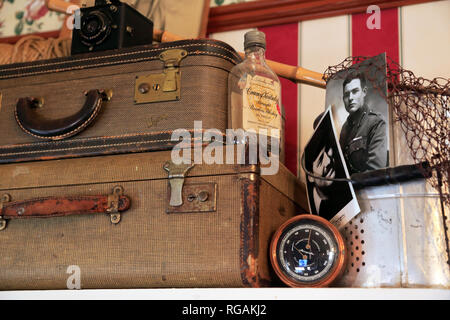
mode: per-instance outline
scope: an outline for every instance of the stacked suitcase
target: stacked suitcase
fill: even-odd
[[[268,247],[272,234],[281,223],[307,208],[304,186],[281,164],[277,175],[262,175],[260,164],[208,164],[204,163],[178,164],[173,161],[172,148],[181,144],[171,138],[174,130],[183,129],[194,137],[194,121],[201,121],[203,130],[214,128],[224,132],[227,127],[227,81],[229,70],[241,60],[234,50],[223,42],[210,40],[192,40],[73,56],[66,58],[29,63],[0,66],[0,242],[0,290],[35,289],[68,289],[75,269],[82,288],[220,287],[269,286],[274,280],[268,256]],[[181,148],[205,148],[208,142],[200,138]]]

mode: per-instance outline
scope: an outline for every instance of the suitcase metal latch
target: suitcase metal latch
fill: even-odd
[[[119,197],[124,194],[123,193],[124,190],[122,186],[114,186],[112,194],[108,195],[107,204],[107,213],[110,214],[110,219],[111,223],[116,224],[120,223],[121,216],[119,210]]]
[[[6,219],[3,218],[3,204],[11,201],[11,196],[8,194],[3,194],[0,199],[0,231],[4,230],[6,227]]]
[[[183,185],[182,194],[183,204],[179,206],[167,206],[166,213],[170,214],[187,213],[203,213],[216,211],[217,207],[217,184],[213,182],[203,182],[201,183],[191,183]]]
[[[180,82],[181,78],[180,70],[179,66],[182,59],[187,56],[187,51],[179,49],[170,49],[172,50],[167,50],[161,53],[159,57],[164,63],[164,68],[162,73],[158,73],[141,76],[136,76],[135,87],[135,97],[134,95],[135,104],[159,102],[179,100],[181,88]]]
[[[169,206],[181,206],[183,203],[182,194],[182,190],[184,182],[184,179],[187,173],[195,164],[181,164],[177,165],[170,161],[165,163],[163,167],[168,173],[169,182],[170,186],[170,197]]]

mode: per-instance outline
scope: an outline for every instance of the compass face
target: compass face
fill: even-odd
[[[277,273],[284,282],[292,286],[319,286],[331,282],[337,275],[338,268],[342,268],[344,255],[343,242],[338,231],[326,220],[317,216],[309,215],[302,215],[293,218],[291,222],[282,226],[274,237],[274,242],[272,245],[272,262]]]

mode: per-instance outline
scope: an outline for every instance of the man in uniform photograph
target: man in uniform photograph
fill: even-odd
[[[347,165],[350,174],[371,170],[385,168],[388,164],[387,132],[386,123],[379,113],[374,112],[368,108],[366,99],[367,91],[366,78],[362,72],[353,71],[348,74],[343,83],[343,100],[345,108],[348,113],[348,117],[342,127],[339,140]]]

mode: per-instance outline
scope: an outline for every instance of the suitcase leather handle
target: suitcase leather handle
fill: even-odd
[[[6,220],[15,219],[40,218],[47,218],[74,215],[84,215],[100,213],[110,215],[112,223],[117,224],[120,220],[120,213],[129,209],[131,203],[130,198],[124,195],[122,187],[116,186],[111,195],[95,196],[52,197],[37,198],[20,201],[9,202],[10,198],[7,194],[3,195],[0,205],[0,231],[6,227]]]
[[[112,90],[91,90],[85,93],[86,100],[82,108],[74,114],[61,119],[47,119],[41,112],[37,112],[36,108],[44,106],[44,100],[40,98],[27,97],[19,99],[16,106],[15,113],[16,120],[18,124],[26,133],[38,138],[54,140],[59,140],[73,136],[84,130],[97,116],[102,106],[102,102],[110,100],[112,96]]]

